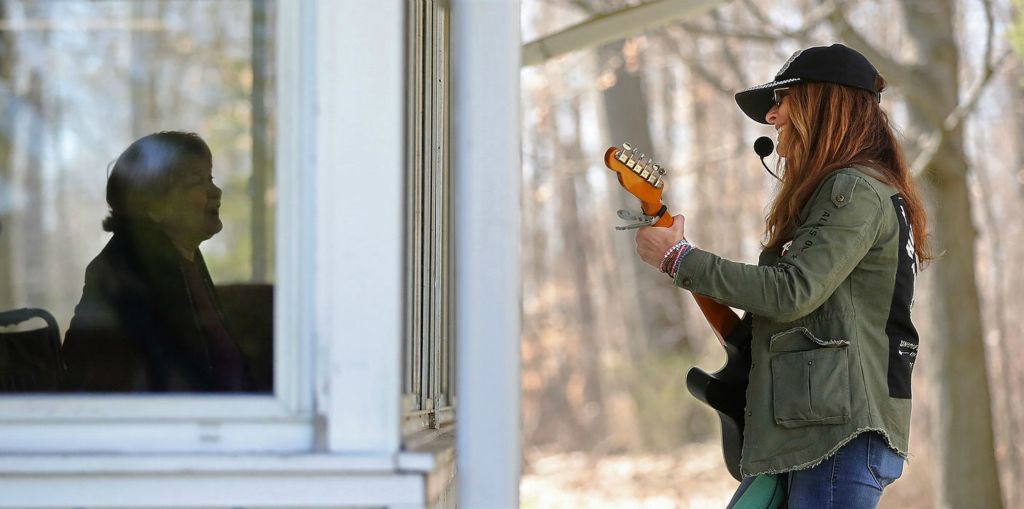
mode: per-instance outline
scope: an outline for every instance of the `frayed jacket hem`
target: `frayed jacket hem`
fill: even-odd
[[[884,429],[872,427],[865,427],[857,429],[830,449],[828,452],[815,459],[792,466],[777,468],[769,468],[761,470],[749,471],[741,466],[741,475],[744,477],[751,477],[759,475],[772,475],[781,474],[793,471],[804,470],[816,467],[833,455],[841,448],[861,434],[868,432],[878,432],[884,437],[889,447],[898,453],[905,461],[909,461],[908,452],[895,446],[889,435]]]

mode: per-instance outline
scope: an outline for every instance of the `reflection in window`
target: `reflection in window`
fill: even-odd
[[[272,390],[274,144],[273,1],[228,0],[212,2],[168,1],[80,1],[52,2],[0,0],[0,195],[0,311],[39,307],[53,316],[62,336],[68,329],[87,282],[85,269],[111,242],[112,234],[100,226],[109,213],[107,186],[115,161],[135,140],[162,131],[196,132],[210,149],[209,168],[195,160],[170,173],[159,211],[144,213],[142,218],[181,216],[188,209],[184,188],[197,189],[209,169],[221,193],[217,218],[224,227],[198,247],[203,264],[181,265],[171,284],[186,292],[185,304],[169,296],[148,309],[152,316],[131,307],[140,302],[120,302],[100,315],[118,327],[150,332],[127,340],[131,354],[145,359],[146,369],[122,373],[132,384],[85,387],[89,390],[206,391],[237,390],[237,373],[215,383],[185,383],[216,362],[244,370],[245,390]],[[55,349],[24,346],[31,330],[49,328],[44,319],[0,314],[0,391],[53,390],[30,380],[34,364],[60,365]],[[103,359],[113,339],[105,336],[88,355]],[[159,278],[133,279],[136,284],[156,285],[169,275],[162,271]],[[182,329],[198,331],[199,342],[183,341]],[[99,288],[129,284],[108,277]],[[188,356],[207,359],[206,366],[192,367]],[[167,362],[191,366],[186,369],[169,369]],[[230,345],[235,344],[241,356],[232,358]],[[111,355],[102,367],[109,369],[117,355]],[[206,285],[215,287],[205,294],[195,292]]]

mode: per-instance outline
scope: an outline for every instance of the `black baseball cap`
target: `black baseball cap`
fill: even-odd
[[[801,82],[828,82],[867,90],[873,93],[880,99],[880,91],[876,89],[875,83],[878,73],[874,66],[860,53],[844,45],[836,43],[829,46],[813,47],[797,51],[791,56],[776,75],[773,81],[738,92],[735,96],[738,105],[747,116],[758,123],[767,124],[765,117],[773,105],[773,90]]]

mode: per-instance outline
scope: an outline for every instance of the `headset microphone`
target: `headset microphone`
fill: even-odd
[[[782,181],[767,165],[764,161],[764,158],[772,154],[774,150],[774,144],[772,140],[765,136],[763,136],[756,139],[753,146],[756,154],[760,157],[762,164],[769,173],[778,180]]]

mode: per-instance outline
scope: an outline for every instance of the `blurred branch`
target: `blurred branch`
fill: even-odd
[[[986,71],[993,67],[992,59],[994,32],[994,18],[992,9],[991,0],[982,0],[983,8],[985,14],[986,24],[986,40],[983,61]]]
[[[682,47],[682,39],[686,34],[680,34],[678,30],[670,29],[666,31],[664,39],[671,43],[671,48],[683,63],[685,63],[691,72],[698,76],[715,89],[724,95],[729,96],[734,92],[733,88],[725,84],[721,79],[702,64],[700,58],[689,58],[687,55],[694,53]]]
[[[767,16],[748,0],[744,0],[744,3],[763,26],[771,27],[775,33],[729,29],[721,13],[717,8],[711,14],[715,26],[710,28],[698,23],[677,23],[677,27],[670,27],[667,31],[676,53],[687,65],[693,73],[724,95],[731,96],[735,87],[730,87],[716,74],[703,65],[700,59],[686,58],[689,53],[680,46],[680,39],[685,36],[700,35],[714,37],[721,42],[722,55],[740,86],[751,83],[729,43],[729,38],[773,43],[783,39],[795,39],[802,43],[807,43],[808,34],[831,16],[833,11],[840,8],[842,1],[830,1],[820,5],[811,12],[802,26],[794,30],[785,30],[777,27]],[[683,29],[683,34],[673,28]]]
[[[991,0],[982,0],[986,23],[986,36],[983,60],[983,68],[978,78],[973,85],[969,88],[964,100],[945,118],[941,126],[926,136],[921,144],[922,148],[912,165],[912,173],[917,176],[932,163],[947,135],[961,125],[964,120],[974,109],[978,100],[991,80],[1006,62],[1011,61],[1012,49],[1008,49],[994,61],[992,60],[994,33],[994,18],[992,10]]]
[[[722,52],[729,67],[735,75],[738,82],[742,85],[749,83],[746,74],[742,69],[736,56],[732,50],[730,41],[725,38],[720,38]],[[720,10],[715,9],[712,13],[716,28],[720,30],[724,27],[724,24]]]
[[[841,38],[850,42],[853,47],[863,53],[890,82],[894,80],[909,88],[914,88],[915,79],[912,73],[908,71],[908,67],[878,50],[864,38],[862,34],[849,23],[841,9],[837,8],[832,10],[829,19]]]
[[[743,3],[759,22],[763,26],[773,27],[774,32],[758,31],[747,28],[726,27],[722,24],[716,24],[716,28],[708,28],[697,23],[687,22],[676,23],[690,34],[712,36],[719,38],[724,38],[769,43],[773,43],[787,39],[792,39],[801,42],[807,42],[809,33],[830,17],[831,11],[840,7],[841,1],[832,1],[821,5],[809,14],[803,26],[793,30],[784,30],[779,28],[755,5],[746,0]]]
[[[148,32],[155,31],[168,31],[169,29],[166,23],[157,18],[140,18],[138,19],[84,19],[72,21],[66,20],[30,19],[15,21],[7,19],[0,20],[0,31],[23,32],[69,32],[76,31],[89,32],[115,30],[122,30]]]
[[[1017,61],[1009,58],[1013,53],[1011,49],[1007,49],[995,62],[987,62],[981,75],[968,91],[964,99],[944,120],[941,126],[926,136],[921,144],[922,148],[920,153],[915,159],[911,167],[912,175],[918,175],[932,163],[948,134],[958,128],[966,118],[974,109],[980,97],[992,79],[1005,66],[1011,66]]]
[[[773,26],[774,24],[764,12],[760,10],[758,6],[749,0],[743,0],[742,2],[746,8],[755,18],[758,21],[764,26]]]
[[[746,40],[769,43],[773,43],[778,40],[778,36],[771,34],[760,32],[760,33],[744,30],[711,29],[695,23],[682,22],[677,24],[687,32],[691,34],[719,37],[742,40]]]
[[[765,34],[774,40],[789,39],[798,41],[804,47],[809,43],[809,33],[831,17],[834,11],[838,11],[845,2],[844,0],[832,0],[824,2],[807,14],[803,25],[799,28],[792,30],[787,30],[780,28],[755,4],[749,0],[742,0],[748,10],[762,25],[773,28],[776,32],[775,34]]]
[[[589,0],[570,0],[568,3],[573,6],[574,6],[579,10],[590,15],[593,15],[597,12]]]
[[[650,2],[594,16],[589,19],[555,33],[525,44],[522,48],[522,66],[536,65],[563,54],[619,40],[664,26],[675,21],[703,13],[726,0],[656,0]]]

